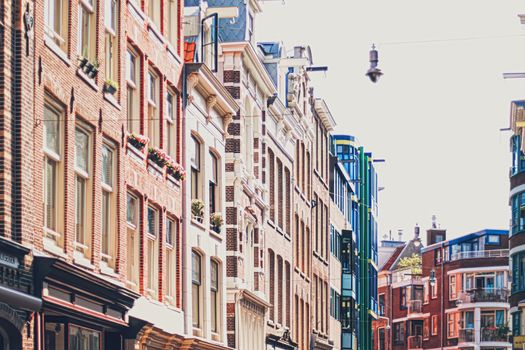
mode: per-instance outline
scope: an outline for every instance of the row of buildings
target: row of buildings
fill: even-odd
[[[435,224],[427,232],[426,238],[427,246],[423,245],[418,226],[412,239],[407,242],[387,240],[382,241],[379,249],[381,256],[378,283],[379,318],[374,323],[374,349],[380,350],[423,349],[462,349],[489,350],[512,349],[509,324],[511,317],[509,298],[510,293],[509,248],[508,230],[485,230],[446,240],[446,231]]]
[[[4,0],[0,12],[0,349],[90,350],[109,349],[372,349],[372,321],[378,316],[377,277],[377,177],[372,156],[350,136],[334,135],[335,121],[325,101],[315,95],[310,78],[317,70],[309,47],[296,47],[289,54],[280,42],[255,43],[255,23],[262,6],[260,0],[125,0],[45,0],[41,2]]]

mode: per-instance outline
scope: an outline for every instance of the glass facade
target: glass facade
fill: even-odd
[[[512,161],[511,176],[519,173],[525,170],[525,155],[521,149],[522,144],[521,135],[514,135],[511,139]]]

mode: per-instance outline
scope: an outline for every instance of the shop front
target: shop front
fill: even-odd
[[[128,344],[134,344],[138,332],[142,330],[146,322],[133,318],[129,318],[127,313],[139,295],[117,284],[76,267],[56,258],[46,257],[34,257],[34,277],[36,294],[42,298],[43,303],[42,308],[36,318],[38,333],[36,350],[122,350],[127,348]]]
[[[32,297],[31,280],[31,269],[26,257],[30,253],[28,249],[16,243],[0,237],[0,350],[18,350],[23,348],[22,339],[31,339],[31,331],[30,327],[26,327],[36,311],[40,309],[42,301],[38,298]]]

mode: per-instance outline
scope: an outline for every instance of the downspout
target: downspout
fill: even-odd
[[[182,227],[181,250],[181,265],[186,263],[187,255],[187,244],[186,240],[187,232],[187,223],[185,222],[187,213],[186,206],[186,183],[183,181],[182,192]],[[184,64],[182,74],[182,98],[180,112],[182,133],[181,140],[185,140],[186,134],[186,120],[185,115],[187,108],[187,88],[186,79],[187,77],[186,66]],[[185,334],[190,334],[189,323],[187,319],[188,301],[186,297],[182,297],[182,309],[184,312],[184,328]],[[180,295],[185,296],[187,291],[186,280],[188,278],[186,268],[182,268],[181,284],[182,286]],[[182,165],[186,170],[186,160],[182,151],[182,142],[179,142],[179,155]]]
[[[442,276],[441,281],[441,314],[440,312],[441,320],[441,350],[443,350],[443,342],[444,332],[443,334],[444,328],[444,252],[442,249],[441,254],[441,272]]]

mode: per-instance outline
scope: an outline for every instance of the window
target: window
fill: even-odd
[[[512,335],[515,336],[520,336],[521,334],[521,311],[518,311],[512,314]]]
[[[79,18],[78,31],[79,29],[78,38],[78,54],[86,58],[92,62],[96,61],[96,42],[97,38],[96,31],[96,0],[79,0]]]
[[[457,329],[457,318],[458,314],[456,313],[451,313],[447,314],[447,337],[450,338],[454,338],[458,336]]]
[[[140,133],[140,120],[141,116],[140,107],[140,96],[139,89],[141,85],[140,78],[141,80],[140,69],[140,56],[137,55],[129,48],[126,55],[126,73],[127,95],[127,128],[129,133]]]
[[[218,55],[217,57],[218,47],[218,22],[219,18],[218,14],[212,14],[202,19],[201,24],[201,49],[202,63],[206,64],[212,72],[217,72],[217,63]]]
[[[105,0],[105,79],[117,82],[118,80],[118,21],[119,5],[118,0]]]
[[[158,76],[154,73],[151,70],[148,74],[148,87],[147,91],[148,105],[148,123],[147,121],[148,129],[148,135],[150,142],[153,147],[160,147],[160,127],[159,108],[158,104],[159,100],[159,89],[160,89]]]
[[[61,323],[47,322],[45,323],[44,344],[44,350],[65,350],[67,346],[65,335],[65,330],[66,326]]]
[[[97,350],[101,349],[101,336],[100,332],[93,330],[79,327],[75,326],[69,326],[69,350]]]
[[[178,7],[178,0],[166,0],[165,4],[166,8],[165,12],[167,15],[166,24],[165,35],[172,46],[177,50],[178,46],[177,44],[178,38],[178,16],[179,12]]]
[[[221,210],[219,207],[219,185],[218,187],[219,181],[219,162],[216,156],[210,151],[211,167],[211,171],[209,183],[209,213],[212,214],[217,212]]]
[[[511,256],[512,264],[512,293],[520,292],[525,290],[525,252],[522,251]]]
[[[192,311],[193,327],[200,328],[201,326],[201,309],[200,305],[201,303],[201,299],[200,288],[202,283],[201,280],[201,256],[197,252],[193,251],[192,254]]]
[[[428,304],[429,302],[429,298],[430,294],[429,289],[429,281],[425,281],[423,286],[424,290],[423,295],[424,293],[424,304]]]
[[[403,322],[397,322],[399,323],[394,323],[393,328],[393,332],[394,342],[398,344],[403,344],[405,339],[405,326]]]
[[[90,222],[89,218],[90,208],[91,170],[90,163],[91,153],[90,132],[81,126],[77,126],[75,132],[75,186],[76,190],[75,227],[76,234],[75,247],[77,251],[81,252],[83,256],[88,256],[90,244]]]
[[[150,18],[155,25],[158,30],[162,29],[161,28],[161,6],[162,0],[148,0],[147,3],[148,4],[147,9],[149,18]]]
[[[166,221],[166,242],[167,246],[166,251],[166,299],[169,304],[176,306],[176,267],[178,263],[177,260],[177,247],[175,243],[176,238],[177,234],[178,226],[177,222],[173,220],[168,218]]]
[[[218,328],[220,313],[219,287],[219,266],[216,261],[212,260],[210,264],[210,272],[211,276],[210,291],[211,316],[211,331],[217,334],[219,330]]]
[[[431,326],[432,334],[433,336],[438,334],[438,315],[432,315],[431,320]]]
[[[201,156],[201,145],[195,136],[192,135],[191,140],[191,157],[190,161],[191,165],[191,199],[200,199],[200,178]]]
[[[138,291],[139,283],[139,257],[140,229],[140,223],[141,217],[139,213],[141,212],[139,201],[137,197],[128,192],[126,200],[126,210],[127,232],[127,283],[130,288],[135,291]]]
[[[165,149],[170,157],[176,160],[177,142],[178,141],[176,124],[177,122],[176,117],[178,109],[177,102],[177,95],[172,92],[169,89],[166,95],[165,119],[166,121],[166,140]]]
[[[403,310],[407,308],[407,288],[405,287],[401,287],[400,290],[400,309]]]
[[[385,350],[385,329],[383,328],[379,328],[378,331],[378,349],[381,350]]]
[[[46,37],[63,51],[66,52],[67,50],[68,31],[69,13],[68,0],[45,0],[44,10],[45,12],[45,22],[44,29]]]
[[[500,243],[500,236],[498,235],[487,235],[486,237],[486,241],[485,243],[489,245],[499,245]]]
[[[147,258],[148,267],[147,269],[148,275],[146,288],[148,293],[151,297],[156,298],[157,296],[158,267],[158,241],[159,219],[159,211],[153,207],[149,206],[147,210],[147,238],[146,236]]]
[[[64,195],[60,189],[63,189],[63,177],[62,173],[63,165],[62,127],[61,126],[62,118],[64,113],[62,109],[58,107],[46,102],[44,106],[44,205],[45,209],[44,216],[44,225],[46,229],[46,237],[52,240],[57,245],[63,247],[62,224],[60,218],[60,209],[63,205]]]
[[[450,300],[454,300],[457,299],[456,282],[456,275],[450,275],[449,278],[449,298]]]
[[[378,297],[379,310],[379,314],[380,316],[384,316],[385,314],[385,296],[384,294],[380,294]]]
[[[429,318],[425,318],[424,320],[423,327],[423,337],[424,339],[428,339],[430,335],[430,328],[429,323],[430,319]]]
[[[275,215],[276,208],[275,193],[275,157],[273,151],[270,149],[268,149],[269,157],[268,156],[269,162],[269,176],[268,174],[269,182],[269,186],[270,216],[270,221],[271,219],[274,223],[276,222]]]
[[[524,230],[525,230],[525,192],[521,192],[513,196],[511,200],[512,208],[512,227],[511,234],[515,234]]]
[[[104,142],[102,149],[102,179],[101,183],[102,191],[102,260],[108,267],[115,268],[116,246],[116,229],[115,225],[116,219],[116,196],[117,190],[115,187],[115,152],[113,147],[108,142]]]
[[[512,154],[512,164],[511,175],[514,175],[525,170],[525,156],[522,150],[522,144],[521,135],[514,135],[511,140]]]
[[[438,281],[436,278],[433,284],[431,284],[431,297],[432,299],[436,299],[437,298],[438,290]]]

